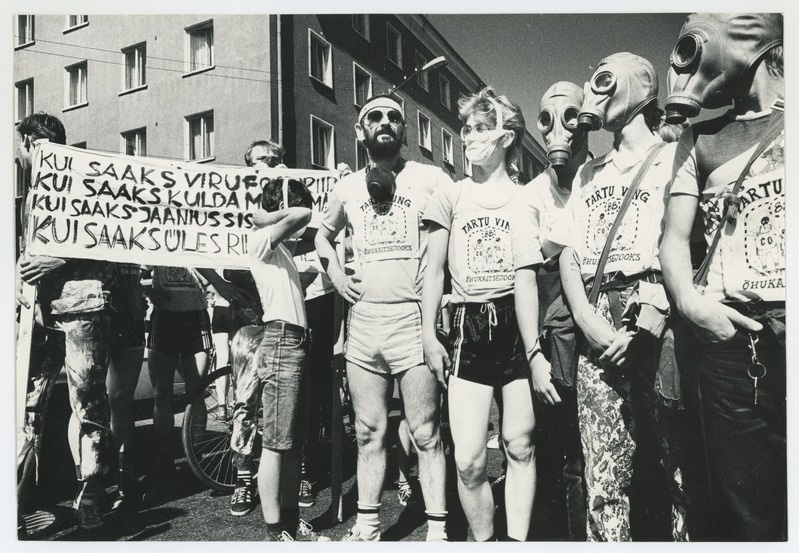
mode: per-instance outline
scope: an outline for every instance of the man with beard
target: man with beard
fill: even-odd
[[[428,519],[427,540],[446,540],[445,463],[440,435],[439,384],[444,385],[444,374],[433,374],[425,364],[421,339],[420,291],[426,262],[427,228],[420,219],[434,190],[452,181],[439,169],[403,159],[399,154],[405,131],[405,118],[402,105],[389,95],[378,95],[367,101],[361,110],[355,128],[358,139],[366,146],[370,161],[367,167],[341,180],[330,195],[315,242],[320,259],[336,289],[351,306],[345,350],[347,376],[353,403],[358,444],[358,512],[355,525],[344,540],[351,541],[378,541],[380,500],[386,467],[385,439],[388,422],[388,408],[395,377],[398,382],[406,417],[419,459],[420,480]],[[334,243],[341,230],[351,228],[354,253],[354,274],[346,274],[337,259]],[[397,229],[395,233],[379,233],[380,227]],[[373,224],[373,217],[385,219],[386,225]]]

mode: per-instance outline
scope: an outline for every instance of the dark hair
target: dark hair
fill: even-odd
[[[280,177],[270,181],[264,188],[262,193],[261,204],[262,208],[270,213],[279,210],[283,199],[283,195],[282,191],[284,178]],[[288,207],[302,207],[311,208],[313,204],[313,198],[309,190],[301,181],[294,179],[287,179],[288,192]]]
[[[56,144],[66,145],[66,134],[65,129],[62,123],[58,118],[43,112],[28,115],[17,124],[17,131],[20,135],[29,137],[34,140],[45,138]]]
[[[644,116],[645,122],[647,126],[651,131],[656,132],[659,130],[663,121],[664,111],[658,107],[657,99],[653,99],[649,104],[642,108],[641,112]]]
[[[775,46],[769,50],[764,54],[764,58],[768,71],[773,75],[784,76],[783,61],[783,47],[781,43],[780,45]]]
[[[268,140],[258,140],[251,143],[244,156],[245,163],[247,166],[251,166],[252,160],[252,150],[257,147],[264,147],[274,152],[280,159],[281,164],[285,154],[285,148],[281,145],[275,142]]]

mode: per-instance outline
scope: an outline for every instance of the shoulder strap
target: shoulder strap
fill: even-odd
[[[601,282],[611,247],[619,227],[630,204],[646,173],[657,155],[666,144],[662,142],[652,147],[624,196],[623,200],[607,238],[600,257],[594,277],[588,299],[591,305],[595,306],[598,298]]]
[[[774,108],[771,115],[771,122],[757,147],[743,168],[732,190],[731,197],[736,199],[742,187],[746,176],[751,166],[765,150],[778,136],[783,129],[783,111]],[[710,264],[719,244],[722,233],[730,219],[734,218],[738,212],[738,206],[733,200],[725,205],[723,216],[718,226],[712,242],[707,251],[705,258],[694,276],[694,285],[706,286]]]

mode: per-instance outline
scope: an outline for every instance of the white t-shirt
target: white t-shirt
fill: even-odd
[[[256,284],[264,311],[263,322],[278,320],[304,327],[307,326],[303,293],[297,268],[289,251],[283,244],[278,244],[276,248],[272,248],[271,237],[271,226],[251,231],[249,241],[249,253],[250,269]]]
[[[717,250],[711,260],[704,295],[715,300],[728,299],[738,301],[786,301],[786,255],[785,136],[784,130],[750,167],[739,194],[740,211],[722,233]],[[708,246],[713,240],[724,211],[724,198],[730,196],[735,183],[769,125],[770,110],[746,116],[736,116],[730,113],[704,124],[712,127],[703,138],[711,141],[710,148],[715,157],[704,161],[708,167],[698,170],[695,132],[693,128],[686,130],[678,143],[677,158],[679,166],[671,190],[672,195],[686,194],[698,197],[702,214],[702,226]]]
[[[154,306],[167,311],[181,312],[202,310],[207,309],[207,302],[205,290],[195,270],[190,268],[178,267],[154,266],[152,272],[153,289],[168,292],[168,297],[166,301],[154,304]]]
[[[622,165],[615,149],[603,156],[587,162],[580,167],[573,183],[573,191],[561,218],[548,237],[553,243],[572,247],[577,253],[584,281],[593,277],[608,235],[626,192],[644,161],[646,154],[628,165]],[[676,144],[672,143],[663,147],[649,168],[626,213],[614,239],[605,268],[605,274],[619,272],[629,276],[653,269],[659,271],[658,246],[662,231],[667,189],[671,180]]]
[[[424,219],[434,222],[449,230],[448,264],[452,279],[452,303],[477,302],[488,302],[513,293],[514,283],[514,259],[511,229],[519,213],[530,212],[530,207],[519,209],[522,188],[511,181],[498,185],[477,184],[470,179],[465,180],[442,187],[434,194],[425,212]]]
[[[409,301],[419,301],[424,269],[426,265],[427,225],[422,222],[422,215],[432,194],[438,187],[453,182],[440,168],[407,160],[404,168],[397,176],[395,193],[391,200],[375,203],[368,193],[365,180],[365,170],[350,174],[335,185],[322,216],[322,225],[336,235],[346,226],[352,228],[354,257],[352,266],[360,279],[363,290],[360,301],[376,303],[395,303]]]

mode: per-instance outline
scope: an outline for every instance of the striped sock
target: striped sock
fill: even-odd
[[[358,510],[356,520],[356,524],[359,528],[361,534],[368,539],[374,538],[379,532],[379,517],[380,503],[376,504],[367,504],[359,501],[357,504]]]
[[[447,511],[436,512],[425,510],[428,524],[426,541],[446,541],[447,539],[446,527]]]
[[[237,479],[243,481],[247,485],[252,484],[253,480],[253,475],[251,471],[243,469],[237,469]]]

